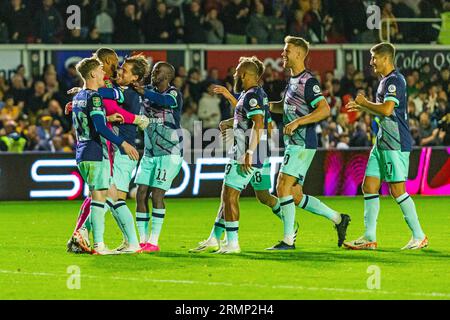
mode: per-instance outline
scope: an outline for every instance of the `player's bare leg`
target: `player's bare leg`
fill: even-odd
[[[428,246],[428,239],[424,233],[421,227],[417,214],[414,202],[413,200],[406,191],[405,182],[395,182],[389,183],[390,191],[392,196],[400,207],[402,211],[405,220],[412,233],[412,236],[410,240],[401,250],[414,250],[421,249]]]
[[[380,204],[379,199],[379,191],[381,184],[379,177],[365,176],[362,187],[362,189],[364,196],[364,219],[365,231],[364,235],[357,239],[349,242],[344,242],[344,247],[355,250],[372,250],[377,248],[376,235],[377,218],[379,213]]]
[[[140,246],[143,247],[147,243],[149,234],[149,226],[150,216],[149,212],[150,212],[148,203],[150,194],[150,188],[145,185],[139,184],[136,195],[136,223],[140,239]]]

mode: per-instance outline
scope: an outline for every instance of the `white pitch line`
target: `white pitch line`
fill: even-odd
[[[337,288],[319,287],[310,287],[290,285],[265,285],[250,283],[243,283],[237,284],[226,282],[208,282],[192,280],[182,280],[160,279],[145,278],[123,277],[112,276],[106,277],[87,275],[81,275],[82,278],[95,279],[104,279],[124,281],[133,281],[159,283],[181,284],[188,285],[226,286],[262,288],[281,289],[288,289],[304,291],[324,291],[333,292],[356,293],[378,294],[387,295],[406,295],[424,297],[439,297],[450,298],[450,293],[432,292],[429,293],[425,292],[401,292],[380,290],[358,289]],[[7,270],[0,270],[0,274],[10,274],[23,275],[38,276],[61,277],[67,277],[71,274],[42,273],[44,272],[26,272]]]

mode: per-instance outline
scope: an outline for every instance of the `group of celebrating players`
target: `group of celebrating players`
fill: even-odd
[[[282,101],[270,102],[259,82],[264,72],[264,64],[256,57],[240,57],[234,76],[234,95],[223,86],[216,86],[213,91],[224,96],[234,109],[234,117],[220,122],[220,129],[226,136],[232,130],[234,142],[225,172],[218,213],[209,237],[188,252],[212,252],[220,254],[241,253],[238,239],[239,221],[239,195],[250,182],[258,200],[272,209],[283,225],[283,240],[266,250],[294,250],[299,225],[295,218],[296,206],[331,220],[337,232],[338,246],[356,250],[377,248],[376,226],[379,209],[379,191],[382,179],[389,183],[391,193],[400,207],[413,236],[403,249],[420,249],[428,245],[428,240],[421,228],[413,200],[405,190],[411,147],[411,139],[408,128],[406,104],[406,81],[394,66],[395,47],[388,43],[380,43],[371,48],[371,65],[382,78],[378,88],[376,102],[370,102],[361,94],[345,107],[350,111],[364,111],[377,116],[379,127],[376,143],[371,151],[363,184],[365,234],[354,241],[345,242],[350,216],[332,209],[315,197],[303,193],[303,183],[318,146],[315,125],[329,116],[330,108],[314,75],[305,68],[305,60],[309,51],[309,43],[302,38],[287,35],[282,55],[284,68],[289,69],[291,74]],[[76,159],[80,173],[89,187],[90,195],[82,204],[75,230],[67,245],[69,252],[85,252],[102,255],[161,251],[158,242],[166,212],[164,201],[165,194],[180,171],[183,159],[183,138],[180,121],[183,102],[181,92],[170,83],[175,77],[175,68],[167,62],[157,62],[150,72],[151,84],[144,86],[142,81],[151,70],[148,61],[141,55],[127,57],[119,69],[117,55],[112,49],[100,48],[92,57],[81,60],[76,67],[84,82],[84,88],[72,90],[76,95],[66,109],[71,112],[77,136]],[[270,137],[273,125],[270,113],[279,113],[283,115],[285,150],[276,185],[277,197],[271,194],[270,163]],[[126,199],[133,173],[140,157],[134,146],[138,128],[144,130],[145,150],[136,172],[137,195],[136,220],[126,204]],[[123,243],[112,251],[104,244],[105,214],[110,209],[123,235]],[[91,249],[89,235],[92,230],[94,244]],[[150,216],[149,198],[152,204]]]

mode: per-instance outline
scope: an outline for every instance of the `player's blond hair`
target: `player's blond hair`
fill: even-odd
[[[92,57],[90,58],[85,58],[78,62],[75,67],[77,71],[80,75],[85,81],[90,78],[90,73],[103,64],[96,58]]]
[[[288,43],[301,48],[305,51],[305,55],[307,55],[309,51],[309,42],[303,38],[299,37],[291,36],[289,35],[285,37],[284,41],[287,45]]]

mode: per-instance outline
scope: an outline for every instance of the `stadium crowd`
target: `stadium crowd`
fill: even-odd
[[[66,92],[70,88],[82,85],[73,65],[69,65],[64,75],[58,75],[53,64],[45,65],[42,75],[35,79],[28,79],[23,65],[18,66],[16,72],[9,81],[0,75],[0,151],[20,152],[27,151],[70,152],[74,150],[75,139],[71,118],[64,114],[64,106],[70,99]],[[375,75],[366,76],[352,64],[347,64],[343,78],[336,78],[332,72],[327,72],[323,78],[317,76],[331,109],[331,116],[316,127],[320,146],[327,149],[372,146],[377,130],[376,120],[368,114],[348,113],[344,107],[347,102],[355,98],[358,93],[363,93],[373,102],[378,79]],[[409,124],[415,146],[427,146],[450,145],[450,105],[449,101],[450,85],[450,67],[443,67],[440,72],[432,73],[429,65],[425,64],[420,70],[414,70],[406,75],[408,95]],[[219,122],[232,116],[232,110],[227,101],[213,92],[214,85],[222,85],[232,90],[234,68],[230,67],[226,79],[219,79],[217,68],[209,70],[205,77],[199,69],[186,70],[183,66],[179,66],[173,84],[183,92],[184,103],[181,126],[193,134],[195,121],[202,121],[203,129],[218,128]],[[268,94],[270,100],[280,100],[286,83],[286,75],[276,72],[268,65],[260,83]],[[282,129],[282,118],[274,113],[273,117],[278,128]]]
[[[450,2],[443,0],[196,0],[27,0],[0,0],[0,43],[62,43],[66,44],[131,43],[159,43],[256,44],[281,43],[286,34],[303,37],[311,43],[373,43],[378,41],[378,30],[368,30],[366,9],[368,4],[377,4],[381,10],[381,18],[391,18],[390,27],[393,42],[426,43],[436,41],[440,31],[430,24],[399,23],[395,18],[440,18],[442,12],[450,11]],[[66,27],[67,9],[71,5],[79,5],[81,12],[81,28],[70,30]],[[383,25],[382,32],[386,37],[386,25]]]

